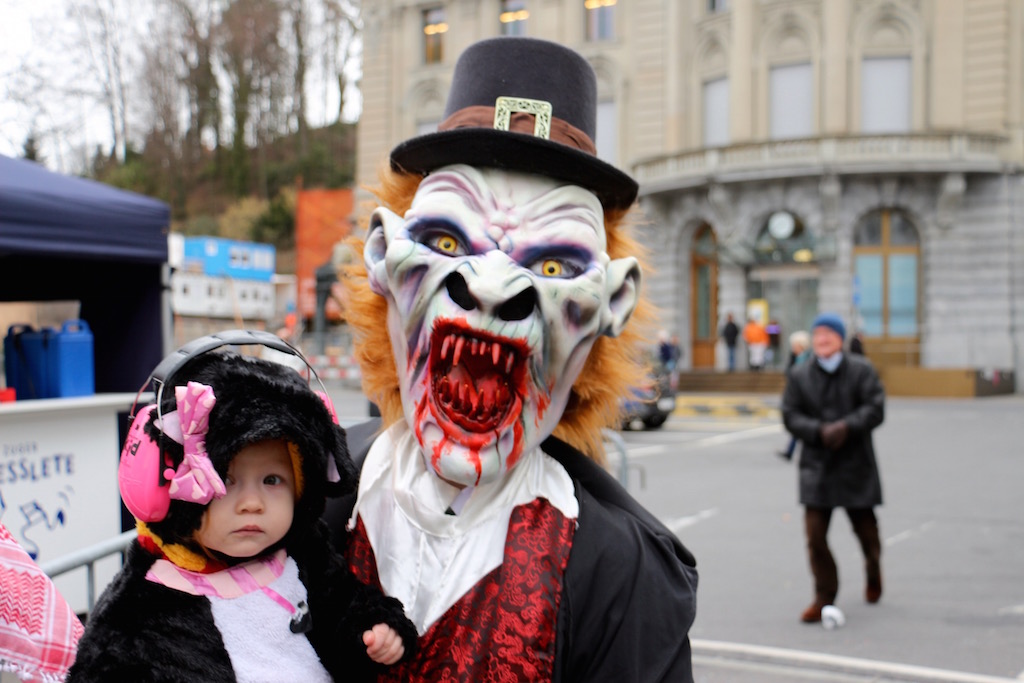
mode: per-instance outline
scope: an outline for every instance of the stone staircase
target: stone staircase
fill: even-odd
[[[785,374],[780,370],[769,370],[760,372],[738,371],[732,373],[712,370],[693,370],[680,372],[677,389],[681,393],[708,393],[781,394],[785,385]]]

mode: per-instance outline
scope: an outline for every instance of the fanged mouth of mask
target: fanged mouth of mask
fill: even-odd
[[[469,432],[484,432],[496,430],[508,419],[517,401],[523,375],[521,342],[494,337],[478,331],[452,325],[444,325],[435,329],[432,340],[431,367],[431,389],[434,403],[446,419]]]

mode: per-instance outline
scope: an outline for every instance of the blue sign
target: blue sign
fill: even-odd
[[[185,237],[183,247],[184,269],[189,272],[198,272],[209,276],[228,277],[241,280],[271,281],[276,268],[276,249],[270,245],[211,237]]]

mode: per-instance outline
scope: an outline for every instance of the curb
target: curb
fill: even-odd
[[[734,396],[692,395],[676,394],[676,407],[673,412],[673,416],[684,417],[749,418],[781,418],[781,412],[778,406],[778,399],[755,396]]]
[[[910,683],[1019,683],[1020,679],[1016,679],[887,662],[772,647],[696,639],[691,639],[692,652],[695,656],[776,666],[782,666],[822,672],[856,675],[875,681],[896,681]]]

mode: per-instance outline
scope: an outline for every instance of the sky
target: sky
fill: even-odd
[[[33,36],[33,24],[58,15],[60,4],[58,0],[0,0],[0,78],[0,154],[11,156],[21,154],[23,145],[31,127],[31,116],[25,109],[12,100],[10,91],[24,61],[45,47],[35,44]]]

